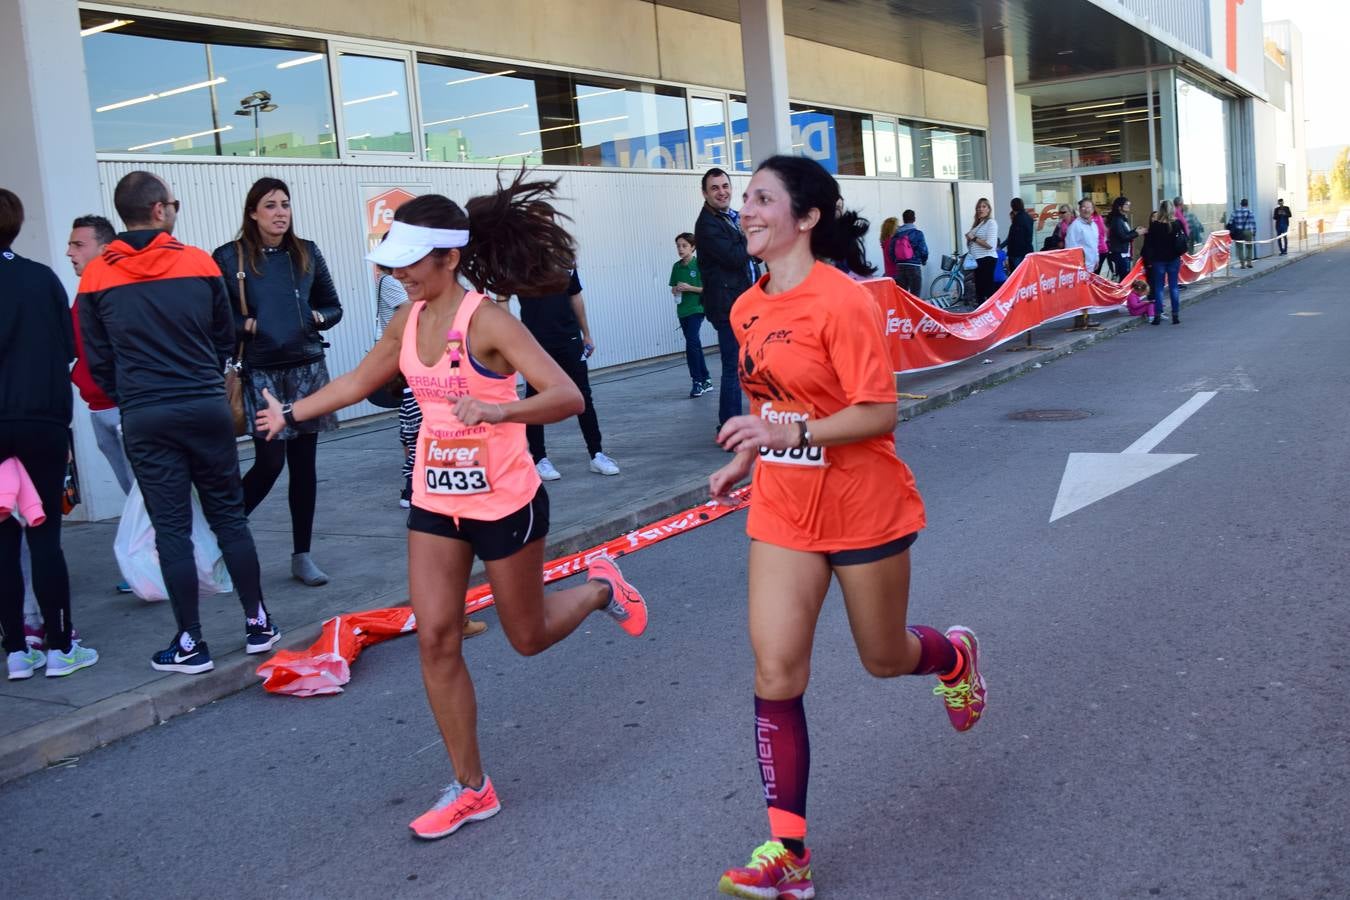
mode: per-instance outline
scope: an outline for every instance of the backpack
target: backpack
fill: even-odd
[[[1189,238],[1178,222],[1174,222],[1172,228],[1173,248],[1177,253],[1183,254],[1189,251]]]
[[[893,260],[898,263],[911,261],[916,257],[909,236],[908,232],[902,232],[893,239],[891,247],[892,255]]]

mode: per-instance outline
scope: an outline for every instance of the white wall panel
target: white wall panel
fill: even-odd
[[[107,160],[98,164],[106,212],[112,217],[112,192],[117,180],[132,169],[147,168],[169,181],[183,205],[176,236],[207,251],[235,237],[243,217],[243,200],[251,183],[265,175],[283,178],[291,188],[296,232],[318,244],[329,264],[345,310],[343,322],[325,334],[332,344],[327,360],[333,377],[353,369],[374,342],[374,288],[369,266],[364,261],[364,215],[361,185],[403,186],[415,192],[438,191],[463,204],[469,197],[495,189],[496,173],[489,169],[419,165],[235,163],[165,160],[151,163]],[[560,210],[572,217],[591,328],[598,349],[591,362],[598,368],[681,352],[683,345],[667,284],[675,254],[674,235],[692,230],[702,202],[698,174],[539,168],[540,177],[560,177]],[[868,258],[880,265],[877,231],[883,218],[914,208],[932,250],[924,285],[937,276],[940,256],[953,248],[952,190],[949,182],[841,178],[847,204],[859,208],[874,224],[868,239]],[[370,413],[375,409],[363,403],[342,414],[343,419]],[[732,189],[738,198],[749,178],[734,175]],[[970,189],[985,195],[988,183],[970,183]],[[705,344],[715,345],[713,330],[705,325]]]

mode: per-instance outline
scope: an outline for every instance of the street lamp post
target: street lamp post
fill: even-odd
[[[251,116],[253,120],[255,143],[255,157],[261,157],[259,121],[259,113],[271,112],[278,109],[278,105],[272,103],[270,91],[259,90],[242,99],[239,104],[241,108],[235,111],[234,115],[247,117]]]

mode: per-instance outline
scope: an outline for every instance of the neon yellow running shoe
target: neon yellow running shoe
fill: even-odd
[[[756,847],[747,866],[728,869],[720,879],[718,887],[721,893],[750,900],[776,900],[783,897],[792,900],[810,900],[815,897],[810,864],[811,853],[808,848],[804,856],[798,857],[777,840],[772,840]]]
[[[981,717],[986,703],[986,685],[979,669],[979,643],[973,631],[963,626],[954,626],[946,631],[946,636],[959,650],[966,661],[965,672],[954,682],[940,681],[933,693],[942,698],[952,725],[958,731],[964,732],[972,728]]]

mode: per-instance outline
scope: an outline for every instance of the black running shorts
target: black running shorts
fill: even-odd
[[[874,547],[831,552],[825,553],[828,563],[832,566],[858,565],[874,562],[903,553],[916,541],[919,532],[914,532],[900,538]]]
[[[414,505],[410,510],[407,524],[408,530],[468,542],[477,557],[485,561],[494,561],[511,556],[528,544],[545,537],[549,529],[549,500],[542,484],[529,504],[499,520],[480,520],[462,517],[458,519],[422,509]]]

